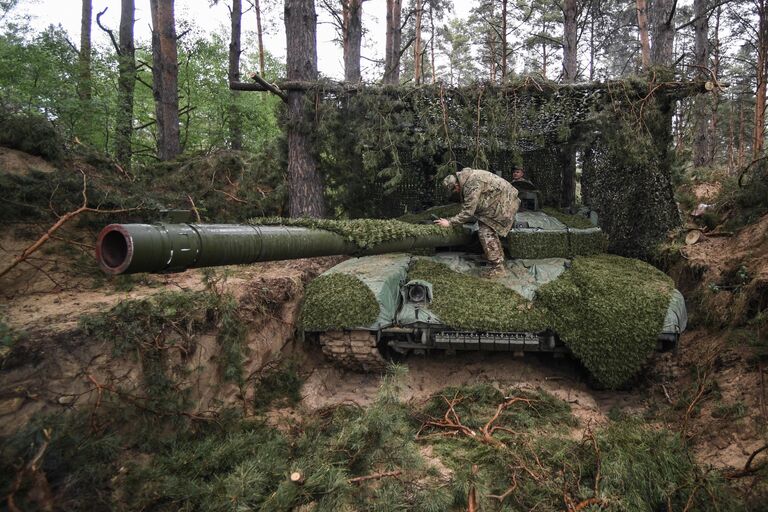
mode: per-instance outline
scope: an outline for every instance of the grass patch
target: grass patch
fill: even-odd
[[[597,498],[601,509],[612,511],[661,510],[742,510],[747,509],[718,474],[698,467],[679,435],[626,416],[575,440],[570,433],[577,424],[566,403],[541,390],[500,390],[485,383],[444,389],[422,404],[401,402],[404,368],[393,365],[384,378],[375,402],[366,408],[345,404],[303,416],[287,431],[277,430],[257,416],[245,420],[235,411],[222,412],[216,421],[186,423],[183,429],[168,421],[158,421],[153,431],[138,433],[129,419],[132,403],[115,403],[115,409],[53,415],[37,419],[14,435],[0,440],[0,492],[7,497],[20,468],[50,439],[39,466],[59,508],[75,511],[143,510],[172,511],[274,510],[355,511],[405,510],[421,512],[466,511],[470,487],[475,490],[481,510],[563,510],[566,498],[574,504]],[[493,421],[497,443],[484,442],[481,435],[456,434],[446,429],[423,426],[427,420],[451,417],[476,433],[495,416],[499,404],[514,398],[525,399],[503,410]],[[15,505],[26,511],[40,508],[34,497],[40,481],[27,474],[14,494]],[[422,450],[430,452],[430,460],[450,471],[438,471],[422,454]],[[292,471],[301,473],[300,484],[288,480]],[[454,400],[454,416],[447,416],[447,400]],[[384,477],[355,482],[354,478],[388,474]]]
[[[317,331],[346,329],[373,324],[380,312],[380,307],[372,291],[359,278],[338,272],[322,275],[315,279],[307,286],[304,304],[301,315],[301,326],[308,331]]]
[[[267,369],[260,375],[258,380],[255,385],[254,406],[258,409],[265,409],[277,402],[284,406],[292,406],[297,404],[301,399],[300,393],[303,382],[298,372],[298,364],[294,361],[282,361],[273,367]]]
[[[718,475],[705,472],[693,462],[690,454],[678,435],[668,430],[651,428],[632,418],[624,418],[596,431],[586,430],[580,442],[567,435],[566,427],[574,426],[575,422],[567,405],[543,391],[529,392],[510,390],[506,394],[486,384],[443,389],[429,401],[420,412],[426,418],[438,419],[449,418],[477,434],[455,433],[455,429],[434,428],[421,431],[421,443],[432,445],[443,461],[454,472],[451,484],[455,506],[465,508],[470,487],[475,489],[481,509],[496,510],[560,510],[566,508],[566,500],[574,506],[595,499],[603,510],[620,511],[681,509],[688,505],[690,510],[708,510],[716,504],[720,510],[740,510],[744,507],[733,500],[733,495]],[[479,430],[494,417],[499,403],[516,397],[529,399],[531,404],[520,402],[505,410],[493,420],[498,429],[493,436],[499,443],[485,442]]]

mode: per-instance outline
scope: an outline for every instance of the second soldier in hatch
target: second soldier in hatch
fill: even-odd
[[[498,277],[506,275],[503,250],[499,237],[505,236],[513,226],[515,215],[520,205],[517,189],[504,179],[488,171],[468,168],[444,178],[443,184],[450,192],[458,194],[462,203],[462,210],[456,215],[447,219],[441,218],[434,221],[438,225],[447,228],[453,225],[459,225],[473,218],[477,219],[479,226],[479,238],[489,265],[484,273],[485,277]]]

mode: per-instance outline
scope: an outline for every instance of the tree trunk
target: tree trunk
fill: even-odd
[[[641,61],[643,70],[646,71],[650,68],[651,61],[648,22],[648,17],[646,0],[636,0],[637,10],[638,27],[641,46]]]
[[[595,45],[595,16],[593,15],[589,17],[590,29],[590,42],[589,46],[590,50],[589,69],[589,82],[594,81],[595,73],[596,48]]]
[[[542,62],[542,66],[541,73],[544,78],[548,77],[547,76],[548,60],[548,42],[542,38],[541,48]],[[542,21],[542,33],[547,33],[547,25],[546,21]]]
[[[757,37],[756,76],[756,94],[752,148],[752,158],[756,159],[760,157],[764,148],[765,134],[766,92],[768,85],[768,0],[754,0],[758,17]]]
[[[692,153],[692,159],[695,167],[702,167],[709,164],[709,143],[708,137],[709,129],[709,112],[710,98],[706,95],[699,95],[694,98],[693,113],[694,123]],[[709,58],[708,25],[708,0],[694,0],[694,55],[697,78],[706,80],[710,78],[706,72]]]
[[[501,79],[502,83],[506,82],[508,73],[507,56],[508,41],[507,38],[507,14],[508,0],[502,0],[501,23],[501,29],[500,33],[501,37]]]
[[[677,0],[654,0],[650,14],[652,43],[651,50],[651,65],[671,69],[673,65],[673,56],[675,28],[673,24]]]
[[[577,0],[565,0],[563,7],[564,20],[563,35],[563,80],[568,83],[575,82],[578,70],[577,63],[577,19],[578,13]],[[562,186],[561,207],[574,207],[576,200],[576,159],[575,148],[569,144],[562,148]]]
[[[563,50],[564,55],[563,62],[563,78],[565,82],[572,82],[576,80],[577,74],[577,17],[578,13],[577,6],[577,0],[565,0],[563,9],[564,17]]]
[[[385,65],[383,83],[388,84],[398,84],[400,79],[400,52],[402,32],[401,25],[401,20],[402,0],[387,0],[387,10],[386,21],[387,27],[385,57]]]
[[[304,115],[304,92],[289,90],[287,94],[288,121],[287,126],[289,210],[290,217],[323,217],[325,213],[322,182],[317,167],[309,138],[314,129],[314,117]],[[285,0],[284,7],[287,46],[286,63],[288,80],[317,80],[316,18],[314,0]]]
[[[361,66],[360,62],[361,56],[362,26],[362,0],[343,0],[342,3],[344,24],[343,31],[344,64],[345,68],[345,81],[350,82],[361,82]]]
[[[436,31],[434,21],[434,4],[430,2],[430,28],[431,32],[430,45],[431,78],[432,84],[436,83],[436,77],[435,54],[435,46]]]
[[[150,6],[152,22],[153,84],[153,93],[155,104],[158,146],[158,158],[163,161],[172,159],[181,153],[178,105],[178,64],[176,32],[173,0],[150,0]]]
[[[118,106],[115,123],[116,157],[125,170],[130,171],[132,154],[133,113],[134,93],[136,78],[134,30],[135,0],[121,0],[121,14],[119,30],[118,65]]]
[[[92,0],[82,0],[81,32],[80,43],[80,48],[78,61],[79,67],[79,82],[78,93],[81,100],[90,101],[92,95],[91,88],[91,57],[92,53],[91,38],[92,14]],[[85,109],[89,109],[86,105]]]
[[[415,0],[416,3],[415,8],[414,43],[413,54],[414,52],[414,81],[417,86],[421,83],[422,65],[422,40],[421,36],[423,5],[423,0]]]
[[[262,15],[261,11],[260,0],[253,0],[253,4],[256,15],[257,25],[258,52],[259,54],[259,63],[260,75],[263,77],[265,73],[265,61],[264,57],[263,34],[261,15]]]
[[[739,114],[738,137],[738,150],[736,163],[736,167],[739,168],[743,167],[745,163],[745,125],[743,104],[739,100]]]
[[[719,119],[718,114],[720,99],[720,95],[714,95],[712,100],[711,109],[711,120],[709,124],[709,131],[708,140],[710,141],[709,152],[709,162],[713,162],[717,155],[717,149],[719,145],[714,142],[717,140],[718,126]],[[721,54],[719,33],[720,27],[720,21],[722,13],[722,6],[718,6],[716,10],[714,31],[714,39],[711,50],[712,56],[712,73],[715,78],[719,77],[720,63],[720,52]]]
[[[240,81],[240,72],[239,72],[241,48],[241,30],[242,8],[242,0],[232,0],[231,19],[231,38],[229,48],[228,72],[229,83]],[[234,150],[238,150],[242,149],[242,136],[241,117],[238,102],[239,91],[230,91],[231,99],[229,117],[230,147]]]

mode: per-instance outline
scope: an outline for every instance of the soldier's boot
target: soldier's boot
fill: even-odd
[[[504,265],[504,253],[498,236],[494,230],[483,223],[479,223],[480,228],[478,233],[481,244],[489,264],[481,273],[482,277],[491,278],[504,277],[508,274]]]

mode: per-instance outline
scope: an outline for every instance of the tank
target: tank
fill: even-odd
[[[140,272],[175,272],[191,268],[332,255],[352,255],[314,280],[308,287],[300,325],[306,339],[318,341],[325,355],[340,366],[359,371],[380,371],[391,360],[414,354],[453,353],[477,351],[574,355],[603,386],[619,387],[639,371],[651,351],[674,349],[688,322],[684,299],[663,273],[640,261],[604,254],[607,240],[592,211],[568,216],[553,210],[541,211],[535,191],[531,191],[528,209],[518,212],[514,227],[504,240],[508,276],[490,280],[480,277],[485,262],[477,238],[477,224],[469,223],[459,229],[445,230],[430,225],[432,217],[449,215],[444,206],[379,227],[376,221],[348,221],[342,230],[332,222],[291,221],[311,226],[285,225],[148,224],[113,224],[102,229],[95,250],[102,270],[112,274]],[[394,231],[362,240],[352,232],[361,227]]]

